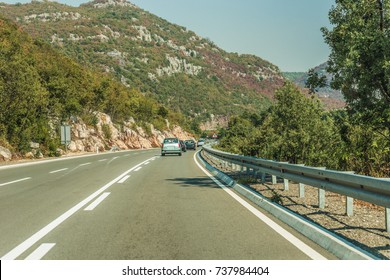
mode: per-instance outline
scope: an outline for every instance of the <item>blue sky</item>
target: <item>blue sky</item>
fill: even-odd
[[[329,48],[324,42],[320,28],[324,26],[329,27],[328,12],[336,0],[129,0],[139,7],[171,22],[185,27],[203,37],[208,38],[226,51],[244,54],[254,54],[275,64],[283,71],[305,71],[326,61],[330,52]],[[78,0],[58,0],[56,1],[69,5],[75,6],[88,1]],[[0,0],[0,2],[13,3],[19,3],[31,2],[28,0]]]

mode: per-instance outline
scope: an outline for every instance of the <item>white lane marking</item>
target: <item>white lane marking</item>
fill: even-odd
[[[150,162],[147,162],[143,165],[147,165],[151,163]]]
[[[57,243],[44,243],[40,246],[25,259],[26,260],[39,260],[49,252],[56,244]]]
[[[20,182],[31,179],[31,177],[27,177],[25,178],[16,180],[4,183],[2,183],[1,182],[0,187],[3,186],[11,184]]]
[[[100,162],[107,161],[107,159],[102,159],[100,160],[98,161]]]
[[[122,184],[130,177],[130,175],[126,175],[126,176],[122,178],[122,179],[117,182],[117,183]]]
[[[89,165],[92,163],[90,162],[82,164],[80,164],[79,167]]]
[[[143,168],[141,167],[139,167],[134,170],[136,172],[140,170],[141,169]]]
[[[64,169],[55,170],[48,173],[52,174],[56,173],[61,172],[69,169],[67,168],[62,168]]]
[[[115,160],[115,159],[120,158],[118,156],[113,158],[107,163],[109,164]]]
[[[102,201],[110,195],[110,193],[109,192],[105,192],[87,207],[83,210],[86,211],[91,211],[95,209]]]
[[[149,160],[145,160],[145,161],[133,167],[122,174],[108,183],[85,199],[73,207],[50,223],[17,246],[5,255],[0,258],[0,259],[5,260],[14,260],[24,252],[49,233],[79,210],[82,208],[110,187],[129,173],[143,164]]]
[[[240,197],[220,182],[202,166],[198,162],[196,158],[198,152],[194,154],[194,160],[198,167],[219,186],[248,210],[279,234],[309,257],[315,260],[326,260],[326,258],[300,240],[266,216],[254,207]]]

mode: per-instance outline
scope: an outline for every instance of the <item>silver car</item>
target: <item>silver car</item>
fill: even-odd
[[[182,148],[180,142],[178,138],[165,138],[162,144],[161,151],[161,155],[164,156],[167,154],[178,154],[180,157],[182,154]]]

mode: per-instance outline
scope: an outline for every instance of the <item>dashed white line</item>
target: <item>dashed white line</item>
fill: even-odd
[[[67,168],[62,168],[64,169],[55,170],[48,173],[52,174],[56,173],[61,172],[69,169]]]
[[[56,244],[57,243],[44,243],[40,246],[25,259],[27,260],[39,260],[49,252]]]
[[[90,162],[82,164],[80,164],[79,167],[89,165],[92,163]]]
[[[119,181],[118,182],[119,184],[123,184],[130,176],[131,175],[127,175],[124,177]]]
[[[151,162],[147,162],[143,165],[147,165]]]
[[[110,193],[109,192],[105,192],[92,203],[87,207],[83,210],[86,211],[91,211],[95,209],[102,201],[110,195]]]
[[[133,170],[136,172],[138,171],[143,168],[141,167],[139,167]]]
[[[118,158],[120,157],[115,157],[111,159],[108,163],[109,164]]]
[[[98,161],[100,162],[107,161],[107,159],[102,159],[100,160]]]
[[[143,164],[149,160],[144,160],[146,161],[142,162],[128,170],[119,176],[108,183],[85,199],[70,209],[54,220],[46,226],[21,243],[9,252],[0,258],[2,260],[11,260],[15,259],[49,233],[82,208],[118,181]]]
[[[25,181],[31,179],[31,177],[27,177],[25,178],[16,180],[4,183],[2,183],[1,182],[0,187],[3,186],[19,182]]]

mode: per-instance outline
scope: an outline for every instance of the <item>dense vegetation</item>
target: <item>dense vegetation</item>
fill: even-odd
[[[37,142],[43,145],[47,154],[54,154],[59,143],[56,131],[60,124],[67,121],[73,116],[81,117],[91,125],[96,124],[95,115],[97,111],[108,113],[117,124],[132,117],[141,125],[147,122],[154,124],[158,129],[164,129],[166,125],[165,118],[169,119],[173,123],[183,123],[183,118],[180,114],[174,113],[145,97],[137,89],[130,89],[115,81],[108,75],[101,75],[86,69],[65,56],[58,53],[45,43],[34,39],[20,30],[18,26],[0,17],[0,146],[7,146],[15,152],[24,152],[29,150],[30,141]]]
[[[361,174],[390,177],[390,152],[388,135],[376,133],[374,128],[370,125],[359,122],[359,115],[349,115],[347,110],[325,111],[318,99],[306,96],[289,82],[276,94],[276,101],[267,112],[259,114],[248,113],[232,118],[227,129],[222,131],[222,138],[219,145],[221,149],[240,154],[299,164],[305,164],[311,166],[324,166],[328,168],[340,170],[352,170]]]
[[[327,71],[333,75],[332,87],[341,91],[347,103],[346,109],[329,112],[324,111],[315,98],[307,98],[290,84],[286,84],[276,95],[276,102],[267,113],[260,115],[243,115],[232,120],[220,145],[222,148],[249,155],[253,155],[278,160],[344,170],[353,170],[361,174],[390,177],[390,53],[390,2],[384,0],[370,1],[338,0],[328,15],[334,28],[330,30],[323,28],[324,39],[332,48]],[[325,78],[312,70],[307,81],[310,92],[315,92],[318,86],[322,86]]]

